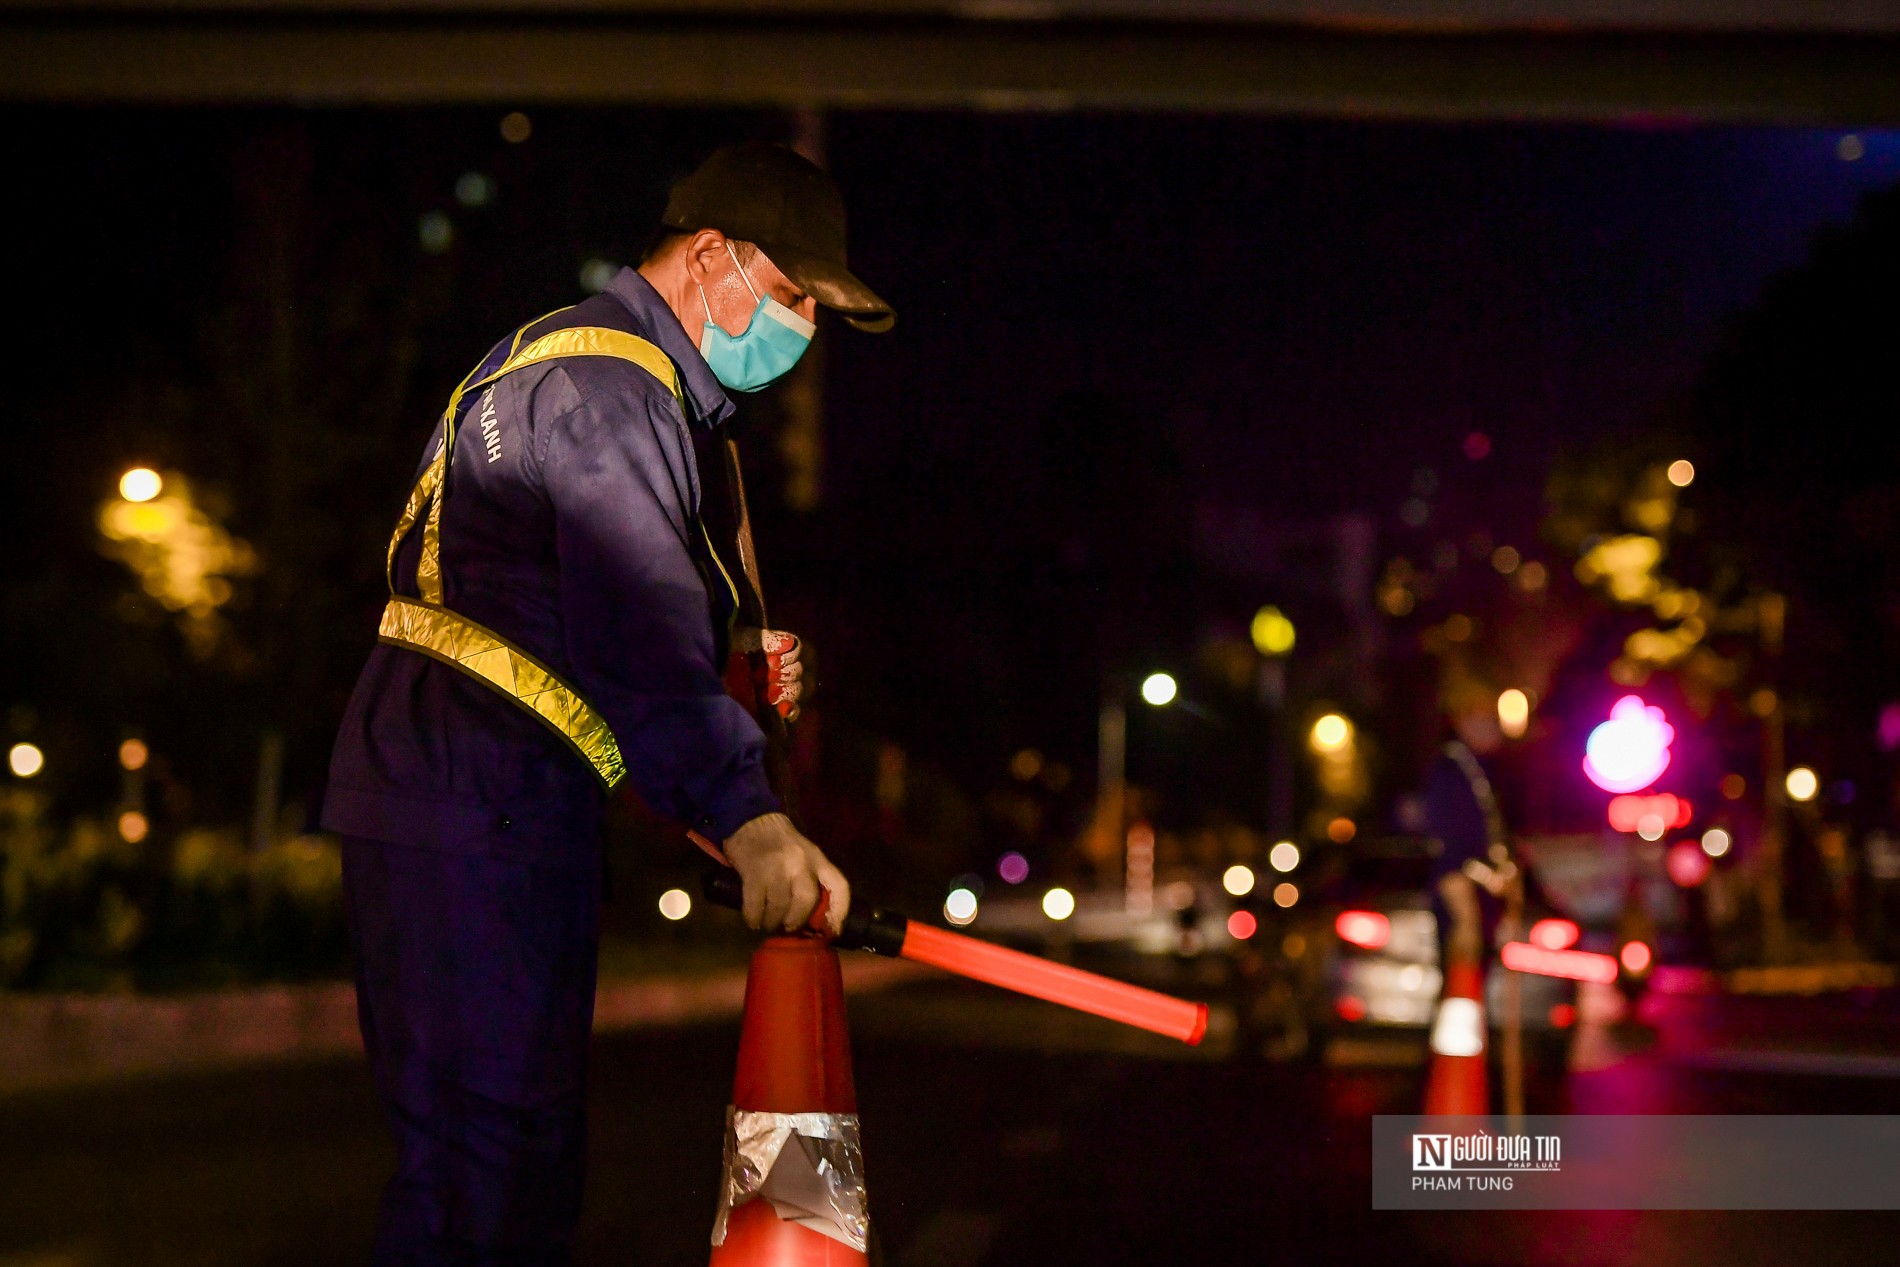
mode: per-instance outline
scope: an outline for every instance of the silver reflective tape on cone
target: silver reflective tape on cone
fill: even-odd
[[[766,1199],[780,1219],[798,1224],[866,1253],[869,1227],[858,1116],[818,1113],[786,1114],[746,1111],[728,1106],[720,1197],[711,1239],[712,1246],[724,1244],[731,1211],[751,1200]]]
[[[1476,1000],[1459,997],[1448,997],[1442,1000],[1431,1032],[1430,1045],[1433,1052],[1440,1055],[1466,1057],[1480,1055],[1484,1050],[1484,1023],[1482,1007]]]

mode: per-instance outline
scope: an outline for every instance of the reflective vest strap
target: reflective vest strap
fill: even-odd
[[[416,650],[483,681],[540,718],[588,762],[607,789],[612,789],[627,773],[616,739],[604,719],[547,667],[494,632],[439,605],[392,596],[379,625],[379,641]]]

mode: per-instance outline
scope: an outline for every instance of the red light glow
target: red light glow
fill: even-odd
[[[1528,933],[1528,939],[1533,945],[1548,950],[1565,950],[1575,945],[1580,938],[1580,930],[1574,922],[1565,919],[1549,918],[1539,920],[1532,925]]]
[[[1566,1029],[1573,1025],[1576,1019],[1576,1007],[1569,1003],[1556,1003],[1549,1010],[1549,1019],[1553,1027],[1561,1029]]]
[[[1651,948],[1642,941],[1630,941],[1621,948],[1620,957],[1623,967],[1633,975],[1642,975],[1650,968],[1653,958]]]
[[[1513,971],[1602,984],[1612,984],[1617,978],[1617,962],[1609,955],[1568,949],[1553,950],[1523,942],[1511,942],[1501,947],[1500,956],[1503,966]]]
[[[1583,769],[1591,781],[1606,792],[1625,793],[1640,791],[1654,783],[1670,765],[1669,746],[1675,734],[1660,708],[1646,704],[1639,696],[1630,695],[1616,701],[1609,720],[1595,727],[1587,738]]]
[[[1365,949],[1376,950],[1385,946],[1390,939],[1390,922],[1385,915],[1375,912],[1355,910],[1347,910],[1338,916],[1335,924],[1336,932],[1342,940]]]
[[[1693,888],[1703,883],[1709,876],[1711,869],[1710,859],[1698,842],[1684,840],[1671,846],[1665,856],[1665,869],[1673,882],[1682,888]]]
[[[1367,1013],[1367,1004],[1356,996],[1344,995],[1338,998],[1335,1005],[1337,1014],[1345,1021],[1355,1022],[1364,1018]]]
[[[1227,919],[1227,929],[1231,937],[1237,940],[1247,940],[1254,936],[1258,927],[1258,921],[1252,913],[1244,910],[1236,910]]]
[[[1678,829],[1688,826],[1693,817],[1693,804],[1687,800],[1667,793],[1648,795],[1620,795],[1613,798],[1608,805],[1608,822],[1614,830],[1629,833],[1638,831],[1642,818],[1653,815],[1659,819],[1665,829]]]

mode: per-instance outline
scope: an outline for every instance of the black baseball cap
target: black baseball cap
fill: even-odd
[[[818,302],[839,312],[849,324],[869,332],[886,332],[894,323],[894,310],[846,267],[846,222],[843,196],[830,176],[802,156],[782,145],[746,144],[720,148],[673,186],[663,220],[664,227],[690,232],[713,227],[732,239],[756,244],[785,275]]]

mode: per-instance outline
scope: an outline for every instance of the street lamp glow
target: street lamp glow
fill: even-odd
[[[1788,796],[1794,801],[1803,803],[1813,800],[1819,789],[1819,778],[1811,768],[1799,766],[1790,770],[1786,776],[1785,785]]]
[[[12,773],[21,778],[32,778],[41,772],[45,764],[43,751],[31,743],[17,743],[10,748],[8,754],[8,764]]]
[[[1313,725],[1310,736],[1311,747],[1322,753],[1334,753],[1343,749],[1352,742],[1352,725],[1347,719],[1337,713],[1329,713],[1319,718]]]
[[[1244,865],[1237,864],[1227,868],[1222,879],[1223,887],[1230,895],[1243,896],[1251,892],[1255,888],[1256,878],[1254,872]]]
[[[1669,465],[1666,472],[1667,478],[1672,485],[1679,488],[1688,487],[1694,480],[1696,473],[1694,465],[1686,459],[1678,459]]]
[[[1261,656],[1272,657],[1284,656],[1292,650],[1296,641],[1296,630],[1290,619],[1275,606],[1264,606],[1254,615],[1250,628],[1251,641]]]
[[[658,903],[661,914],[669,921],[678,921],[684,919],[691,911],[691,898],[684,890],[676,888],[667,891],[661,895]]]
[[[1299,847],[1291,841],[1280,841],[1271,848],[1268,855],[1269,863],[1275,871],[1283,873],[1292,872],[1298,865],[1301,857]]]
[[[1500,727],[1506,737],[1515,739],[1523,736],[1527,730],[1530,707],[1528,695],[1521,689],[1511,688],[1502,692],[1498,697],[1497,708]]]
[[[135,467],[125,472],[119,482],[120,495],[128,502],[141,503],[150,501],[157,497],[163,486],[162,477],[153,469],[142,467]]]
[[[943,906],[943,911],[946,921],[957,926],[966,926],[975,920],[978,909],[978,898],[970,889],[960,887],[951,890],[947,896]]]
[[[1159,707],[1168,705],[1177,697],[1178,687],[1176,680],[1169,674],[1157,672],[1148,676],[1141,685],[1141,696],[1148,704]]]
[[[1073,915],[1076,903],[1073,895],[1066,888],[1056,887],[1047,891],[1042,900],[1042,910],[1050,920],[1063,921]]]

